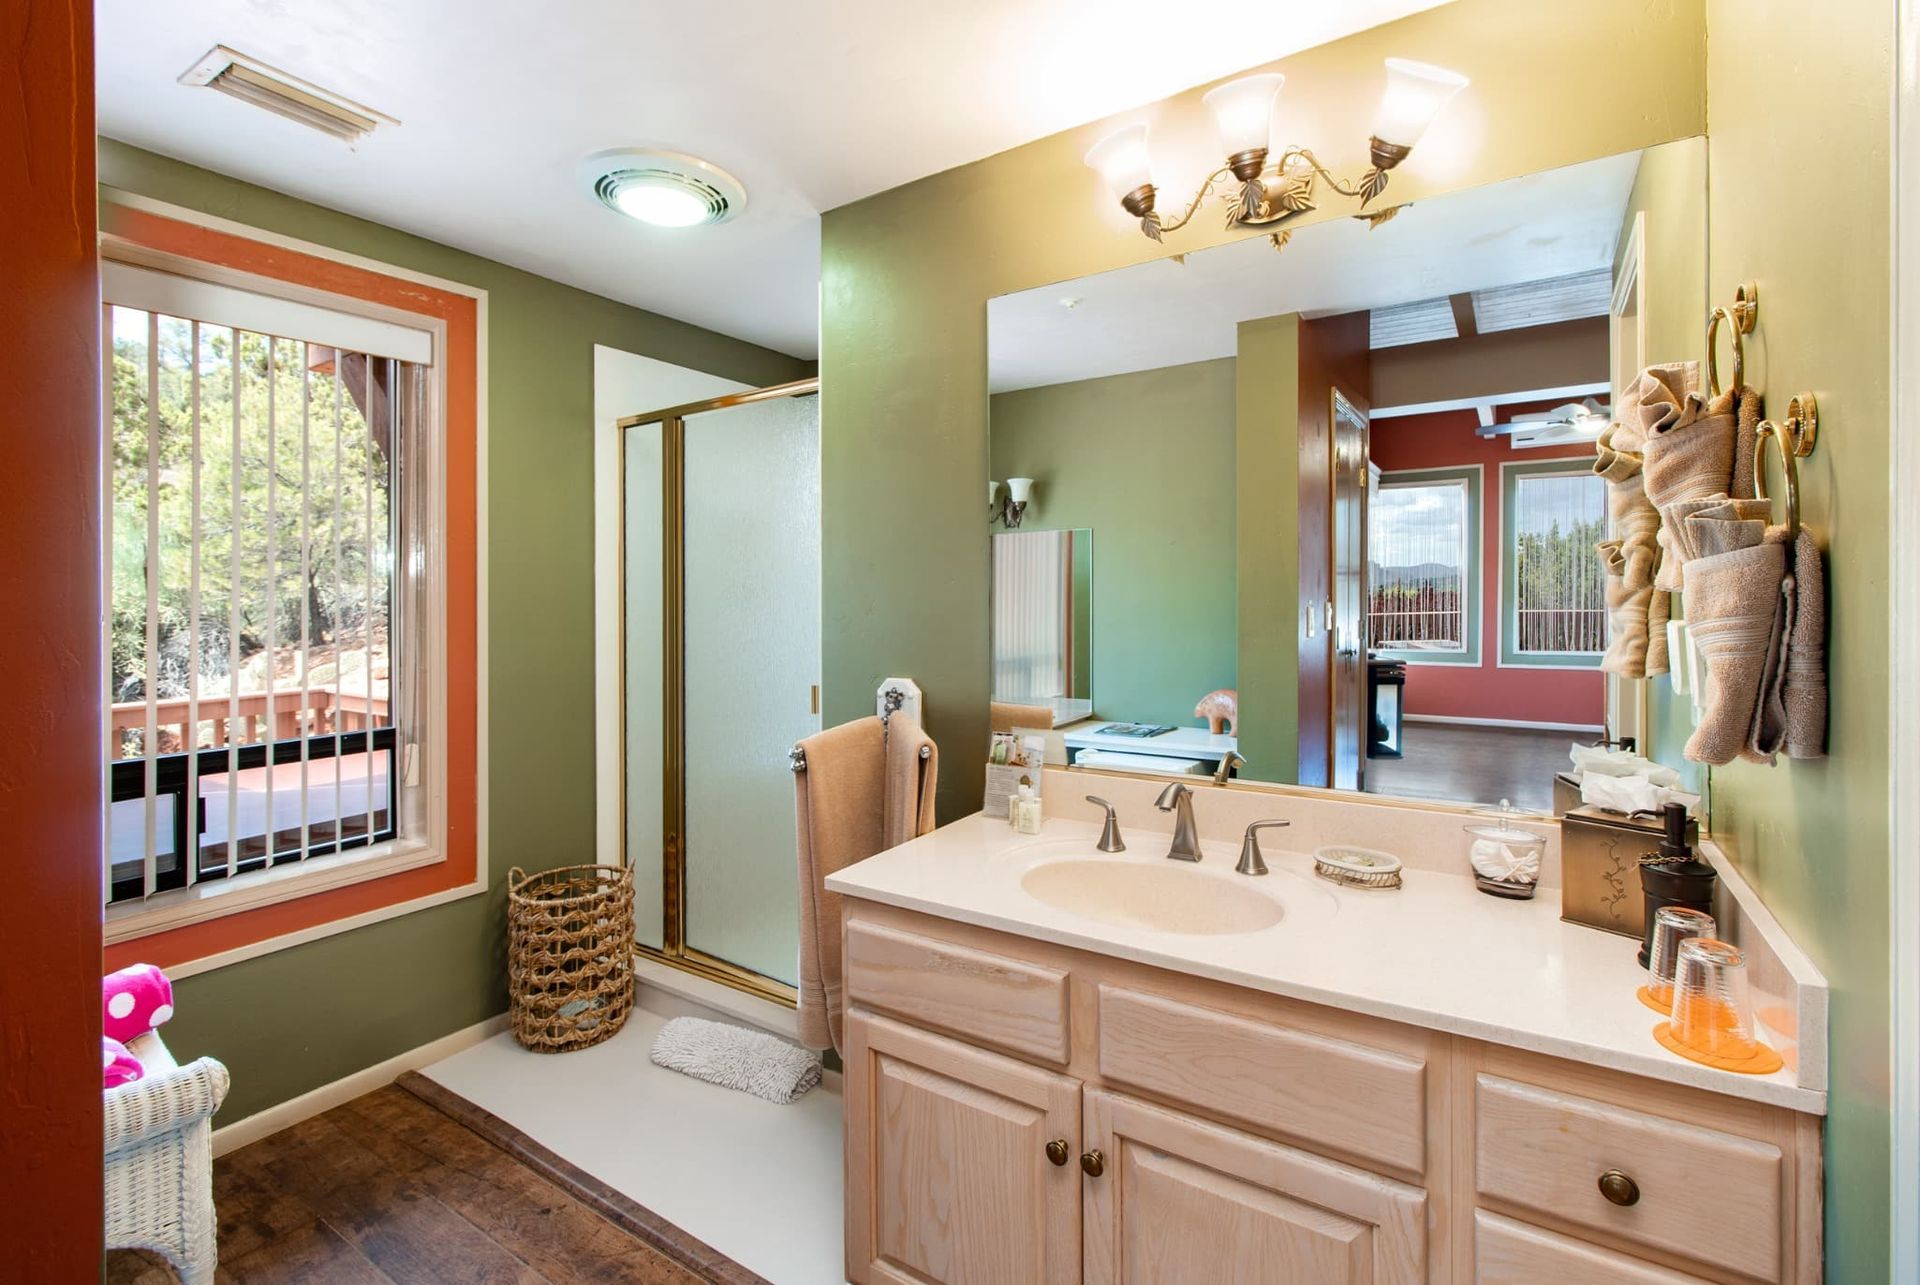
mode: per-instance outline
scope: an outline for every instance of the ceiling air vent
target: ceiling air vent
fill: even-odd
[[[222,45],[217,45],[178,79],[183,85],[208,87],[349,143],[357,142],[383,124],[398,125],[395,119]]]

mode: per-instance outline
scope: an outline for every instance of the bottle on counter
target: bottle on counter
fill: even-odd
[[[1036,835],[1041,832],[1042,814],[1041,800],[1029,779],[1023,776],[1009,805],[1009,818],[1013,829],[1018,833]]]

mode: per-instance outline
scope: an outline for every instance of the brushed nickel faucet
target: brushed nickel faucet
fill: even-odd
[[[1253,822],[1247,827],[1236,871],[1242,875],[1261,876],[1270,873],[1263,857],[1257,832],[1263,829],[1290,826],[1287,820],[1271,819]]]
[[[1220,759],[1213,775],[1214,780],[1217,784],[1226,785],[1236,767],[1245,766],[1246,760],[1236,750],[1227,750]]]
[[[1202,860],[1191,801],[1193,792],[1187,785],[1177,781],[1169,784],[1162,792],[1154,804],[1159,810],[1176,812],[1176,820],[1172,842],[1167,858],[1196,863]]]

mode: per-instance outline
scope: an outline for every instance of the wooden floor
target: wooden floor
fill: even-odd
[[[1372,793],[1470,803],[1497,804],[1503,797],[1524,810],[1551,811],[1554,773],[1569,769],[1568,748],[1573,741],[1593,741],[1592,734],[1517,728],[1407,722],[1403,729],[1404,758],[1398,759],[1372,758],[1366,761],[1366,789]]]
[[[487,1114],[456,1099],[444,1111],[399,1086],[389,1086],[220,1158],[214,1163],[221,1281],[331,1283],[624,1282],[664,1285],[757,1279],[689,1238],[678,1252],[660,1249],[661,1227],[652,1228],[653,1245],[616,1222],[651,1217],[643,1210],[609,1210],[563,1174],[565,1161],[528,1164],[524,1144],[506,1136],[499,1145],[446,1112],[450,1110],[491,1133]],[[176,1278],[158,1256],[117,1250],[107,1256],[106,1285],[160,1285]]]

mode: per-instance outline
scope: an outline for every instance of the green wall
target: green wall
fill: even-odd
[[[488,290],[487,618],[489,892],[180,980],[168,1042],[182,1058],[211,1053],[230,1067],[233,1085],[220,1121],[237,1119],[504,1011],[504,872],[515,864],[534,870],[593,859],[595,836],[592,490],[593,344],[604,344],[756,385],[804,377],[810,364],[574,289],[488,260],[103,139],[99,170],[103,184]]]
[[[1030,476],[1040,481],[1024,525],[1034,529],[1089,528],[1093,531],[1092,678],[1096,711],[1105,717],[1194,725],[1193,706],[1205,693],[1235,684],[1235,648],[1234,360],[1230,358],[993,395],[991,399],[991,477]]]
[[[830,211],[822,226],[824,712],[829,723],[870,711],[874,686],[890,673],[914,676],[926,693],[929,728],[944,748],[939,811],[943,820],[977,809],[988,726],[988,543],[979,500],[988,465],[986,300],[999,295],[1239,239],[1212,219],[1200,219],[1159,246],[1142,237],[1081,159],[1119,120],[1091,123]],[[1705,130],[1703,0],[1567,0],[1551,5],[1514,5],[1501,0],[1456,1],[1271,64],[1289,76],[1288,132],[1345,172],[1364,163],[1365,124],[1378,104],[1382,57],[1398,54],[1457,68],[1474,82],[1428,147],[1394,175],[1391,198],[1417,199],[1695,135]],[[1201,86],[1125,117],[1155,121],[1155,155],[1176,205],[1217,160]],[[1541,112],[1542,102],[1619,103],[1619,111]],[[1307,221],[1346,216],[1347,206],[1330,200]],[[1290,512],[1293,500],[1278,490],[1260,500]],[[1633,49],[1633,58],[1594,58],[1594,49]]]
[[[1299,523],[1296,518],[1300,465],[1299,445],[1300,318],[1293,314],[1240,323],[1238,329],[1236,370],[1237,544],[1251,555],[1238,559],[1238,611],[1236,624],[1241,708],[1261,712],[1237,736],[1238,749],[1247,761],[1240,775],[1249,779],[1294,783],[1299,775],[1298,715],[1299,711]]]
[[[1891,236],[1889,202],[1894,5],[1858,0],[1811,6],[1793,0],[1709,0],[1710,297],[1725,304],[1743,279],[1759,283],[1757,334],[1747,341],[1749,377],[1777,416],[1798,389],[1816,391],[1822,416],[1817,450],[1799,466],[1804,521],[1828,544],[1830,758],[1769,768],[1741,763],[1711,772],[1712,828],[1831,984],[1830,1093],[1827,1133],[1827,1280],[1838,1283],[1885,1281],[1889,1270],[1890,979],[1889,554]],[[1806,200],[1781,198],[1782,157],[1814,157],[1835,186]],[[1782,94],[1769,69],[1791,69],[1792,93]]]

